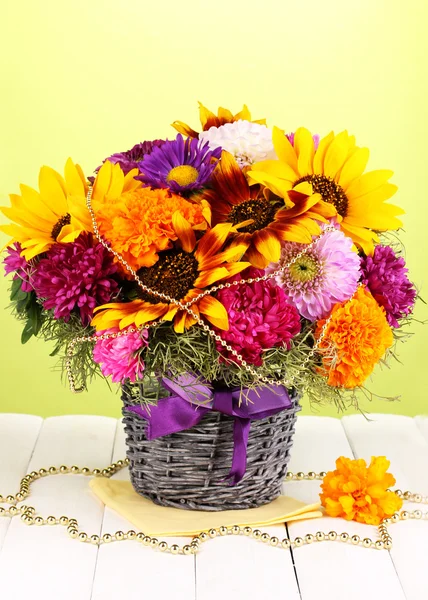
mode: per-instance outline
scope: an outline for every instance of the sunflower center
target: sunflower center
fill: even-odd
[[[158,292],[161,292],[168,295],[176,300],[182,300],[193,287],[198,274],[198,262],[193,255],[182,250],[177,250],[173,249],[160,254],[158,261],[152,267],[143,267],[138,270],[137,274],[143,284]],[[139,298],[150,303],[155,304],[165,301],[158,297],[143,291],[140,288],[138,294]]]
[[[71,223],[71,217],[69,213],[66,213],[64,216],[60,217],[60,218],[56,223],[52,229],[51,234],[52,240],[56,241],[63,227]]]
[[[278,206],[272,204],[266,200],[263,199],[259,200],[249,200],[235,206],[231,211],[228,218],[232,221],[233,225],[237,225],[240,223],[251,219],[253,222],[240,229],[241,232],[248,233],[253,233],[268,226],[272,222],[274,221]]]
[[[289,271],[291,278],[302,283],[313,280],[319,273],[319,266],[316,260],[311,257],[307,255],[301,257],[290,266]]]
[[[328,202],[334,205],[338,213],[343,217],[345,217],[347,213],[348,203],[348,199],[342,187],[336,183],[333,179],[324,175],[308,175],[298,180],[294,185],[295,186],[300,183],[305,182],[312,183],[313,191],[320,194],[325,202]]]
[[[199,176],[199,172],[193,166],[187,165],[180,165],[171,169],[168,174],[166,178],[167,182],[174,181],[180,186],[184,187],[193,183],[196,182]]]

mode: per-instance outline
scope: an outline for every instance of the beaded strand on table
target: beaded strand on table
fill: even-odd
[[[291,387],[296,376],[292,376],[284,381],[272,379],[261,375],[250,365],[246,362],[244,358],[193,311],[190,307],[203,297],[219,290],[245,284],[270,280],[285,272],[298,260],[308,252],[327,233],[335,230],[334,226],[327,226],[316,238],[297,254],[286,264],[272,272],[259,277],[243,279],[237,281],[221,283],[204,291],[184,304],[167,294],[154,290],[143,283],[136,272],[126,261],[121,254],[115,251],[103,238],[100,233],[91,201],[93,188],[89,186],[86,200],[86,204],[91,217],[94,235],[102,246],[117,259],[132,276],[137,284],[144,292],[149,293],[177,306],[194,318],[199,326],[234,357],[240,366],[252,375],[260,384]],[[74,393],[81,393],[85,388],[76,388],[74,375],[72,371],[71,362],[76,344],[87,342],[95,342],[99,340],[114,339],[127,334],[159,325],[161,321],[154,321],[137,328],[132,327],[125,330],[114,333],[89,336],[80,336],[73,339],[68,346],[65,367],[70,389]],[[302,369],[306,366],[317,350],[324,336],[329,320],[327,319],[317,339],[302,364]],[[225,357],[226,361],[231,362],[230,358]]]
[[[126,532],[118,531],[113,534],[105,533],[101,536],[97,534],[89,534],[80,530],[76,519],[65,516],[57,517],[53,516],[43,517],[37,514],[35,507],[27,505],[15,506],[30,496],[30,487],[33,482],[47,476],[61,474],[79,474],[87,476],[110,477],[128,465],[130,461],[127,459],[114,462],[106,468],[102,469],[72,466],[68,467],[63,465],[58,468],[54,466],[29,473],[21,480],[19,493],[4,496],[0,495],[0,503],[10,504],[9,508],[0,507],[0,517],[20,517],[22,522],[29,526],[60,525],[66,527],[69,537],[84,543],[90,543],[98,546],[116,541],[135,540],[153,549],[177,555],[187,555],[199,553],[201,544],[217,536],[236,535],[243,535],[278,548],[293,549],[316,542],[329,541],[337,541],[367,548],[381,549],[392,549],[392,540],[387,527],[402,520],[415,519],[428,519],[428,511],[424,513],[420,510],[409,511],[403,510],[382,521],[378,527],[379,539],[364,538],[344,532],[331,531],[327,533],[319,531],[315,535],[310,534],[292,539],[282,539],[248,526],[242,527],[238,525],[213,528],[193,536],[190,542],[181,546],[174,544],[169,545],[166,541],[160,541],[155,537],[131,530]],[[286,481],[321,480],[326,476],[325,472],[292,473],[288,471]],[[395,494],[406,501],[428,504],[428,496],[396,489]]]

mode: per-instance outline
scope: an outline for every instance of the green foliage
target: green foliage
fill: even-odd
[[[44,317],[43,313],[43,309],[34,292],[26,292],[22,290],[22,280],[18,278],[13,280],[11,288],[10,299],[12,303],[14,311],[19,320],[26,322],[21,335],[21,340],[22,344],[27,343],[32,336],[37,336],[42,326]]]

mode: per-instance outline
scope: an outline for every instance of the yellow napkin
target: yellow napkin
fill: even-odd
[[[260,527],[304,519],[314,518],[323,516],[319,504],[306,505],[298,500],[285,496],[280,496],[268,504],[257,508],[214,512],[180,509],[160,506],[134,492],[131,482],[99,478],[90,481],[91,489],[103,503],[124,517],[140,530],[149,535],[164,536],[192,536],[212,528],[217,528],[222,525],[229,526],[234,525]]]

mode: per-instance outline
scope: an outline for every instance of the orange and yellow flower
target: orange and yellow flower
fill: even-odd
[[[363,249],[366,254],[371,254],[375,243],[379,243],[378,231],[394,230],[400,228],[403,223],[396,217],[404,212],[396,206],[384,203],[398,190],[396,186],[388,182],[393,173],[388,170],[380,170],[364,173],[369,157],[368,148],[360,148],[355,145],[355,138],[344,131],[337,135],[332,132],[321,140],[316,151],[313,138],[308,129],[300,128],[296,131],[293,146],[280,128],[273,127],[273,144],[279,160],[262,161],[254,165],[249,173],[250,181],[260,183],[268,187],[276,194],[285,198],[290,189],[294,189],[303,182],[310,183],[314,193],[320,193],[324,201],[331,203],[337,213],[337,220],[345,234],[352,238],[357,245]]]
[[[353,460],[341,456],[336,462],[336,470],[327,473],[322,484],[321,502],[330,517],[341,517],[349,521],[354,520],[366,524],[379,525],[383,519],[390,517],[402,507],[402,500],[392,491],[387,490],[397,483],[392,474],[386,472],[391,464],[384,456],[372,457],[369,467],[363,459]]]
[[[376,363],[381,359],[385,352],[393,344],[393,335],[387,321],[384,308],[379,306],[374,298],[366,288],[360,286],[351,300],[334,306],[323,337],[318,347],[323,354],[323,368],[328,378],[328,384],[335,387],[352,388],[361,385],[372,372]],[[322,320],[317,323],[316,338],[320,336],[326,320]]]
[[[87,191],[87,186],[84,175],[79,165],[68,159],[64,171],[64,177],[50,167],[45,166],[41,168],[39,176],[39,191],[25,185],[20,186],[21,195],[10,194],[11,206],[0,209],[13,223],[0,226],[0,230],[13,237],[8,245],[18,241],[23,249],[22,254],[27,261],[46,251],[56,242],[70,242],[75,240],[82,231],[91,231],[92,227],[90,217],[85,204],[85,198]]]
[[[223,151],[221,159],[212,176],[211,189],[205,191],[203,197],[211,207],[213,224],[229,222],[239,231],[235,234],[233,243],[247,245],[246,256],[251,264],[259,268],[264,268],[271,262],[277,262],[280,257],[282,241],[308,243],[312,242],[312,236],[320,233],[319,221],[326,222],[326,218],[333,216],[335,212],[333,207],[322,200],[320,194],[313,194],[309,184],[304,183],[288,193],[286,201],[259,185],[250,186],[243,172],[234,158],[230,153]]]
[[[177,210],[172,216],[172,225],[181,246],[160,253],[158,261],[152,266],[139,269],[138,276],[143,284],[153,290],[164,294],[184,304],[196,298],[205,288],[239,273],[249,266],[249,262],[239,262],[240,258],[247,247],[238,245],[223,249],[232,228],[231,224],[219,224],[208,232],[198,241],[191,225]],[[137,327],[154,320],[161,319],[167,321],[173,320],[175,330],[180,333],[196,323],[196,319],[173,303],[164,302],[158,296],[140,290],[140,299],[127,303],[111,303],[96,308],[97,313],[92,322],[98,331],[115,327],[122,329],[132,325]],[[206,295],[191,306],[192,310],[199,318],[200,314],[216,327],[224,330],[228,329],[228,317],[225,307],[217,299],[210,295]]]
[[[231,123],[240,120],[244,120],[265,125],[267,121],[264,119],[251,121],[251,114],[247,106],[245,104],[242,110],[234,115],[230,110],[220,107],[218,109],[217,115],[208,109],[201,103],[199,102],[200,121],[202,126],[202,130],[206,131],[213,127],[219,127],[227,123]],[[175,121],[172,125],[177,131],[189,137],[196,138],[200,135],[194,130],[188,125],[180,121]]]
[[[142,187],[141,183],[133,178],[137,170],[130,171],[125,177],[119,165],[106,161],[101,168],[94,184],[93,195],[95,213],[100,232],[109,242],[113,250],[119,253],[134,270],[154,265],[159,257],[158,252],[168,249],[177,238],[173,225],[173,216],[177,211],[195,229],[205,230],[210,216],[206,204],[193,203],[165,189],[153,189]]]

